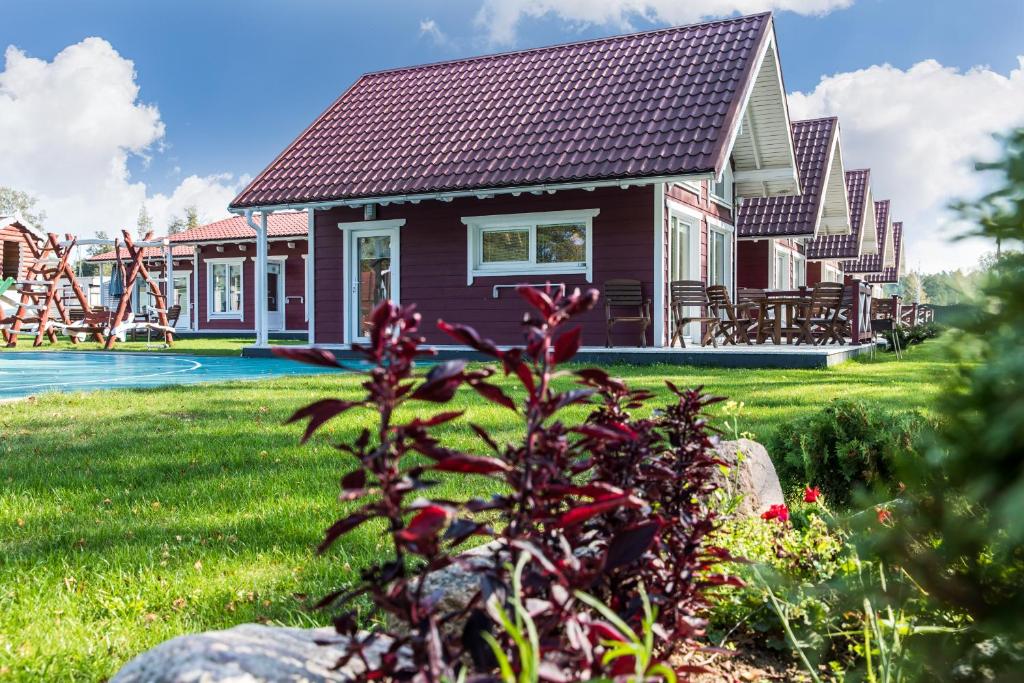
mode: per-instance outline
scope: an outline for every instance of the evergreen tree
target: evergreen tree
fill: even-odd
[[[139,238],[144,238],[153,228],[153,222],[144,204],[140,208],[137,219],[137,234]]]

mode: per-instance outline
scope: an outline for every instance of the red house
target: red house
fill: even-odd
[[[511,288],[518,283],[553,283],[567,287],[597,287],[614,278],[638,279],[654,310],[647,343],[666,347],[670,332],[668,282],[681,278],[736,286],[734,209],[741,198],[798,195],[800,186],[772,16],[761,14],[690,26],[367,74],[360,78],[271,163],[230,205],[256,230],[256,274],[270,266],[270,226],[278,212],[304,209],[310,228],[310,339],[320,344],[342,344],[365,337],[368,310],[384,297],[419,304],[429,342],[446,343],[431,322],[442,317],[471,324],[500,343],[519,342],[522,303]],[[604,314],[595,310],[583,321],[585,345],[604,344]],[[257,306],[257,344],[267,342],[268,317]],[[619,341],[635,346],[637,333],[623,328]],[[255,277],[258,301],[264,300],[265,278]]]
[[[256,232],[240,215],[187,230],[170,236],[174,262],[171,276],[174,282],[174,297],[170,305],[182,305],[182,313],[177,326],[178,331],[231,334],[255,332],[256,326]],[[303,212],[281,212],[269,216],[269,227],[265,295],[268,333],[306,334],[308,315],[306,300],[307,264],[307,215]],[[163,275],[166,250],[148,247],[143,252],[150,269]],[[93,263],[112,263],[116,254],[111,251],[89,258]],[[142,310],[147,303],[145,293],[135,292],[132,310]]]
[[[877,248],[870,253],[864,253],[857,259],[844,262],[843,268],[847,277],[859,277],[868,280],[870,276],[884,276],[887,269],[897,269],[897,258],[890,212],[890,200],[874,201],[874,210],[876,226],[876,242]],[[902,234],[902,223],[899,228]],[[875,289],[880,291],[880,286]]]
[[[739,209],[737,225],[738,238],[737,281],[740,287],[788,290],[808,284],[807,246],[815,239],[844,238],[851,233],[851,215],[840,141],[840,126],[836,117],[793,122],[792,129],[802,189],[801,196],[754,198],[745,201]]]
[[[806,251],[807,265],[807,285],[812,286],[821,281],[843,282],[845,277],[843,265],[845,261],[858,259],[863,255],[877,252],[876,222],[870,182],[870,169],[859,169],[846,172],[845,177],[851,225],[849,235],[823,235],[815,238],[808,243]]]

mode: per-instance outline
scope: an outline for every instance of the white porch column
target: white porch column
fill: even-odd
[[[312,346],[315,342],[315,211],[312,207],[307,212],[307,253],[305,262],[306,272],[306,291],[304,292],[306,305],[308,333],[307,342]]]
[[[192,318],[191,330],[198,333],[200,324],[199,303],[199,297],[207,294],[204,292],[200,292],[199,283],[199,272],[200,266],[199,251],[200,247],[197,245],[193,245],[193,254],[192,258],[193,264],[192,280],[193,284],[191,288],[188,305],[190,306],[190,311]]]
[[[174,304],[174,274],[173,247],[169,240],[165,239],[165,267],[164,271],[165,279],[165,308],[169,310]]]
[[[267,303],[267,264],[268,240],[267,242],[269,212],[261,211],[261,218],[257,232],[256,247],[257,251],[256,270],[255,304],[256,346],[268,346],[267,315],[266,307]]]

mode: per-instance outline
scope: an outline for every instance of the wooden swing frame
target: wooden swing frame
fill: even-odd
[[[41,346],[45,337],[56,344],[58,329],[62,329],[76,345],[80,334],[88,333],[107,350],[112,349],[122,328],[132,326],[125,324],[129,304],[137,282],[141,278],[156,303],[157,323],[142,323],[161,332],[168,347],[173,343],[173,331],[168,324],[166,299],[158,284],[149,273],[143,258],[144,248],[165,245],[152,241],[153,233],[149,233],[137,244],[127,230],[121,230],[121,240],[79,239],[67,233],[61,242],[56,234],[50,232],[42,246],[28,241],[34,262],[29,268],[25,280],[19,281],[15,291],[21,295],[19,306],[13,317],[5,319],[10,322],[10,330],[1,330],[7,347],[15,347],[23,324],[35,322],[37,328],[33,346]],[[84,244],[108,244],[119,250],[121,241],[129,255],[125,276],[124,292],[112,317],[104,325],[97,320],[70,262],[70,255],[76,246]],[[73,323],[61,297],[61,282],[66,279],[82,310],[82,321]],[[56,310],[61,322],[53,324],[50,318],[51,310]],[[38,311],[35,319],[28,316],[32,309]],[[46,287],[45,291],[36,288]]]

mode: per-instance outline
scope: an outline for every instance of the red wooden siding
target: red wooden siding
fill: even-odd
[[[30,239],[35,241],[35,237],[30,233],[14,225],[9,225],[0,229],[0,278],[13,277],[20,279],[25,275],[26,271],[32,260],[32,255],[26,240]]]
[[[808,261],[806,265],[806,283],[808,287],[812,287],[822,281],[822,273],[823,267],[821,261]]]
[[[602,188],[589,192],[581,190],[540,195],[502,196],[488,199],[464,198],[450,202],[428,201],[418,204],[379,206],[377,220],[406,219],[400,231],[400,296],[403,303],[416,303],[424,321],[422,330],[430,343],[455,343],[436,329],[437,318],[474,325],[481,334],[504,344],[522,342],[521,321],[525,305],[512,289],[501,289],[496,300],[492,293],[493,285],[544,282],[564,283],[569,287],[600,287],[603,281],[615,278],[632,278],[640,280],[648,298],[653,296],[654,191],[651,186],[627,188]],[[467,287],[467,229],[460,219],[465,216],[591,209],[600,209],[600,214],[593,219],[593,283],[587,283],[583,275],[479,276]],[[347,289],[343,280],[344,258],[343,234],[337,223],[362,221],[363,209],[340,208],[316,213],[316,343],[342,343]],[[603,307],[582,318],[585,345],[604,345],[604,320]],[[638,333],[622,324],[614,340],[619,344],[637,344]]]
[[[200,331],[255,330],[255,263],[256,249],[255,242],[247,242],[245,251],[241,251],[239,244],[199,245],[199,259],[198,288],[194,280],[192,294],[198,309],[198,326]],[[243,258],[243,319],[217,319],[207,320],[208,294],[207,287],[207,259],[220,259]],[[303,331],[307,329],[305,317],[305,261],[302,257],[307,251],[307,241],[297,239],[292,241],[296,247],[289,249],[285,241],[269,241],[268,256],[288,256],[284,262],[285,294],[285,329],[289,331]],[[222,252],[217,251],[217,246],[224,247]]]
[[[737,283],[738,287],[765,288],[770,287],[769,276],[769,260],[772,254],[772,240],[768,239],[760,240],[739,240],[737,252]]]

